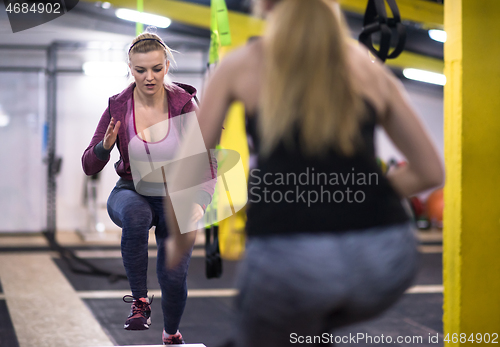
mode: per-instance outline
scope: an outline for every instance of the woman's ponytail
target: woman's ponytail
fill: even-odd
[[[360,138],[359,124],[363,116],[361,99],[354,89],[348,69],[346,53],[347,47],[345,29],[342,22],[340,13],[334,8],[336,2],[331,0],[278,0],[268,18],[266,33],[264,37],[265,69],[260,108],[259,128],[262,135],[262,154],[267,155],[282,140],[291,144],[294,125],[298,126],[301,142],[301,147],[308,155],[319,155],[332,148],[347,156],[355,153],[357,142]]]

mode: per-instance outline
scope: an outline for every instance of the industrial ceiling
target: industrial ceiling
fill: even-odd
[[[115,10],[120,7],[135,9],[137,0],[110,0],[105,7],[102,1],[82,0],[73,10],[53,21],[25,31],[14,34],[10,33],[6,11],[0,11],[0,44],[32,44],[54,40],[108,40],[122,42],[126,44],[135,33],[134,23],[124,21],[116,17]],[[428,67],[431,71],[442,72],[443,62],[443,43],[432,40],[427,33],[430,28],[443,28],[443,7],[442,0],[397,0],[408,35],[405,52],[396,64],[402,67],[411,66],[422,68]],[[210,0],[144,0],[144,11],[166,16],[174,21],[167,29],[158,29],[158,33],[176,50],[206,50],[209,46],[210,33],[208,28],[210,19],[209,12]],[[343,9],[353,37],[357,37],[362,28],[363,14],[367,0],[339,0]],[[255,23],[250,19],[251,0],[225,0],[233,19],[232,23],[241,22]],[[240,40],[245,40],[244,35]]]

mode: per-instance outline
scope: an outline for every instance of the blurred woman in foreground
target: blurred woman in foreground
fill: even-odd
[[[236,346],[287,346],[309,336],[314,343],[326,342],[320,337],[336,328],[374,317],[392,305],[409,286],[416,272],[418,256],[414,236],[407,216],[400,202],[402,198],[442,184],[444,174],[440,159],[400,83],[380,62],[372,62],[366,50],[351,42],[343,25],[338,3],[333,0],[260,0],[259,4],[267,17],[267,27],[263,37],[228,55],[217,68],[206,89],[200,110],[200,125],[207,148],[214,148],[228,108],[233,101],[242,101],[246,110],[247,128],[258,154],[257,169],[250,171],[247,230],[248,245],[239,276],[236,327],[232,338]],[[409,164],[383,176],[377,165],[374,144],[375,125],[381,125],[394,144],[406,157]]]

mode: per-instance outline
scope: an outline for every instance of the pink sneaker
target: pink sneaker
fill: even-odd
[[[131,311],[124,325],[124,329],[129,330],[147,330],[151,324],[151,308],[150,303],[148,298],[144,298],[134,299],[132,295],[127,295],[123,297],[123,301],[128,303],[132,303]]]
[[[185,343],[181,334],[178,330],[176,333],[177,334],[169,335],[163,329],[162,337],[163,341],[163,345],[176,345],[185,344]]]

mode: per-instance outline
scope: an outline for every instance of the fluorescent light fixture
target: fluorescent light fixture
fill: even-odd
[[[151,25],[161,28],[166,28],[171,25],[171,21],[169,18],[162,16],[145,13],[127,9],[118,9],[115,13],[117,17],[125,20],[142,23],[144,24]]]
[[[10,118],[3,110],[2,106],[0,104],[0,127],[4,127],[8,125],[10,122]]]
[[[10,119],[8,115],[1,113],[0,114],[0,127],[4,127],[6,126],[10,123]]]
[[[85,74],[89,76],[109,77],[120,76],[126,76],[128,73],[128,65],[124,62],[87,62],[83,64],[83,69]]]
[[[442,74],[430,72],[428,71],[410,68],[408,68],[403,70],[403,74],[406,78],[422,82],[434,84],[444,86],[446,83],[446,76]]]
[[[101,233],[105,231],[105,227],[104,223],[100,222],[99,221],[96,225],[96,230]]]
[[[433,29],[428,31],[429,37],[434,40],[442,43],[446,42],[447,38],[447,34],[446,32],[442,30]]]

